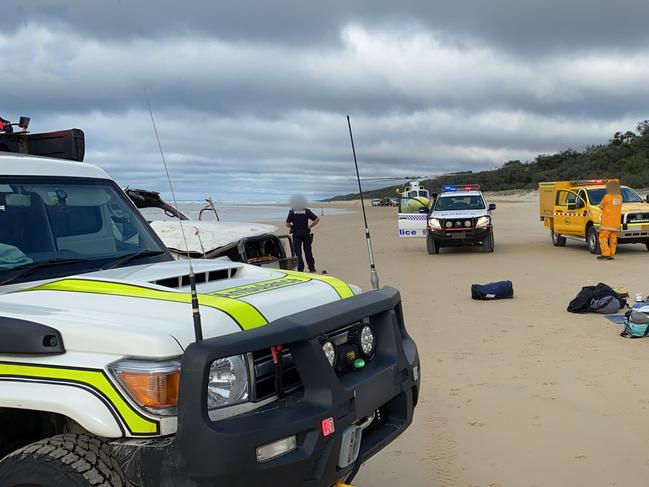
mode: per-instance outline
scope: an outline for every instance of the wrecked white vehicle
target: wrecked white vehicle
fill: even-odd
[[[140,210],[158,208],[173,220],[149,220],[149,224],[176,258],[205,258],[212,259],[226,257],[235,262],[241,262],[260,266],[290,270],[296,269],[297,259],[293,251],[292,239],[288,235],[278,236],[273,233],[277,231],[277,226],[267,224],[218,221],[218,215],[211,200],[206,200],[207,204],[199,213],[199,221],[193,220],[177,208],[163,200],[158,192],[140,189],[126,188],[125,192]],[[216,215],[217,221],[202,221],[204,211],[212,212]]]

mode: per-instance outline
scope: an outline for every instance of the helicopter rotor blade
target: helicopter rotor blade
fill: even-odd
[[[421,181],[430,179],[434,179],[441,176],[439,173],[435,175],[417,176],[413,176],[407,177],[409,176],[385,177],[362,178],[362,181],[370,182],[393,181]]]

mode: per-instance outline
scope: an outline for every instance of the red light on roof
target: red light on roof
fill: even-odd
[[[478,184],[469,184],[465,185],[446,185],[442,187],[442,190],[446,192],[469,191],[476,191],[480,190],[480,185]]]
[[[609,183],[612,179],[594,179],[590,180],[581,180],[571,181],[571,184],[576,185],[601,185]]]
[[[329,436],[335,432],[335,428],[334,419],[333,417],[329,417],[322,420],[321,425],[322,432],[324,437],[328,437]]]

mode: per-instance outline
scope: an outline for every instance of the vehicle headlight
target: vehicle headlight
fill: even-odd
[[[327,341],[323,343],[322,348],[323,352],[325,355],[331,366],[334,367],[334,366],[336,362],[336,351],[335,347],[332,342],[328,341]]]
[[[209,378],[207,386],[207,395],[208,409],[212,410],[245,402],[249,399],[249,378],[247,362],[243,355],[237,355],[235,356],[219,359],[213,362],[210,368]]]
[[[490,223],[490,217],[488,216],[483,216],[478,218],[476,224],[476,228],[482,228],[488,226]]]
[[[367,357],[371,356],[374,351],[375,347],[375,337],[372,328],[369,325],[363,326],[359,335],[359,345],[363,354]]]
[[[435,218],[429,218],[428,220],[428,224],[431,229],[441,229],[442,227],[441,221],[439,219]]]

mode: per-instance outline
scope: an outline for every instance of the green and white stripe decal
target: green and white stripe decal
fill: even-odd
[[[290,286],[316,281],[323,282],[331,286],[341,299],[353,296],[354,294],[349,285],[342,281],[332,277],[288,271],[282,270],[283,276],[278,278],[245,285],[230,288],[216,291],[208,294],[229,298],[237,299]]]
[[[125,399],[123,395],[117,390],[103,370],[33,364],[0,362],[0,380],[32,380],[40,382],[56,383],[71,386],[81,386],[85,389],[90,391],[110,407],[115,418],[125,425],[130,433],[135,436],[144,436],[157,435],[160,431],[158,422],[143,415]]]
[[[355,295],[349,285],[342,281],[332,277],[288,271],[281,271],[284,275],[278,278],[198,295],[200,305],[221,311],[231,317],[242,330],[251,330],[268,324],[266,317],[253,305],[240,299],[245,297],[286,287],[316,281],[328,284],[338,295],[342,299]],[[63,279],[27,289],[23,291],[52,291],[82,293],[118,296],[191,304],[191,293],[161,290],[143,286],[90,279]]]
[[[63,279],[28,289],[26,291],[58,291],[118,296],[176,302],[191,305],[191,294],[153,289],[148,287],[119,283],[86,279]],[[253,329],[268,324],[267,319],[252,305],[243,301],[213,295],[199,294],[199,305],[219,310],[227,314],[244,330]]]

